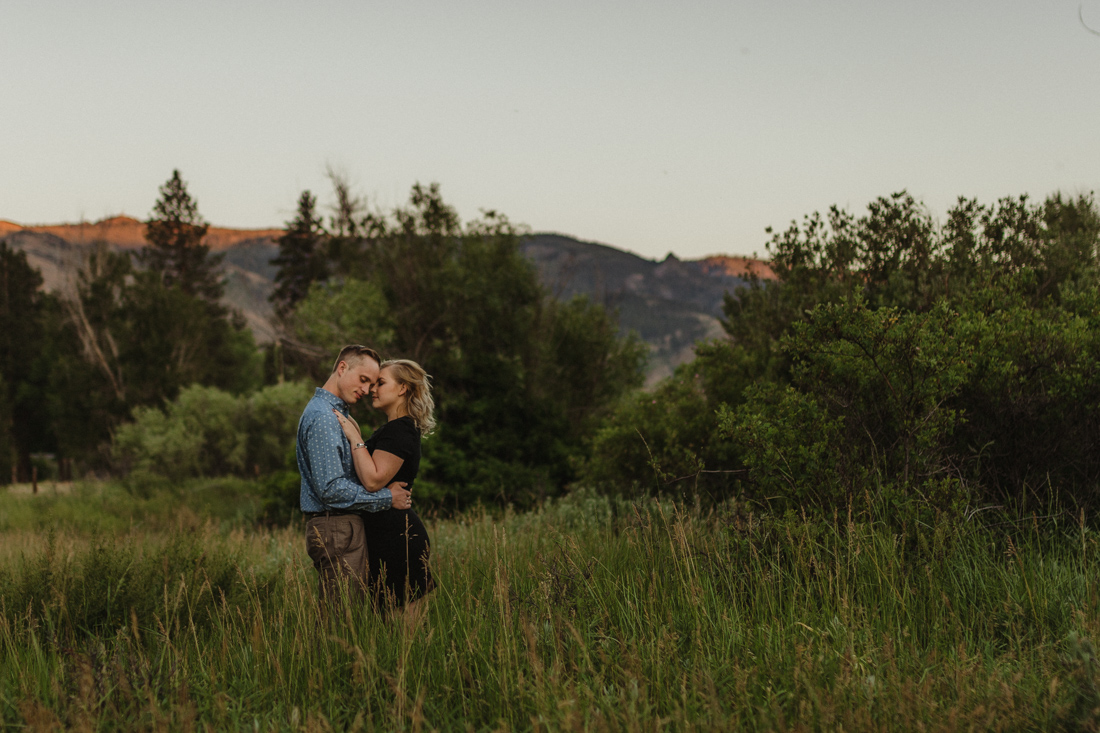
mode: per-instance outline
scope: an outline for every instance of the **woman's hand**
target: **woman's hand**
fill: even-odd
[[[337,418],[345,435],[353,446],[363,441],[359,426],[353,421],[335,409],[333,411]]]

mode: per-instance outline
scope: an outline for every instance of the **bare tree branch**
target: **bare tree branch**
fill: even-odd
[[[328,165],[326,169],[326,175],[330,181],[337,199],[336,203],[330,207],[334,214],[332,221],[333,227],[338,236],[356,236],[361,223],[360,218],[366,210],[366,201],[353,193],[351,184],[347,174]]]
[[[108,380],[115,395],[120,400],[125,400],[125,391],[122,381],[121,368],[113,369],[111,360],[106,357],[99,343],[99,335],[86,315],[79,290],[71,280],[66,281],[62,295],[62,301],[79,337],[86,358],[96,365]],[[110,332],[105,327],[104,332],[109,347],[117,363],[117,347]]]

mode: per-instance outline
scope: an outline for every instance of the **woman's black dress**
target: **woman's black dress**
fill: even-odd
[[[423,596],[435,587],[429,565],[430,542],[424,526],[417,514],[412,510],[389,510],[362,513],[369,557],[369,579],[376,603],[382,608],[392,605],[400,606]],[[376,430],[364,443],[372,455],[379,449],[402,458],[404,463],[390,482],[407,482],[407,489],[412,489],[418,472],[421,453],[420,446],[421,435],[411,417],[402,417],[388,422]]]

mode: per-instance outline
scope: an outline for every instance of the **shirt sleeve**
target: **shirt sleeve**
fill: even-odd
[[[322,414],[317,416],[306,428],[306,448],[311,469],[313,490],[323,505],[330,509],[378,511],[391,508],[392,493],[386,488],[372,494],[357,482],[348,478],[343,466],[351,447],[339,426],[335,416]]]
[[[374,442],[373,451],[381,450],[392,454],[404,460],[409,460],[414,454],[418,437],[413,427],[408,425],[406,421],[393,421],[383,426]]]

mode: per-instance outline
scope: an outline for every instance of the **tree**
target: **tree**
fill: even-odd
[[[120,305],[121,353],[127,385],[127,400],[129,404],[153,405],[175,397],[180,389],[192,384],[214,386],[236,393],[244,392],[255,386],[259,375],[259,357],[251,333],[241,317],[227,317],[224,310],[174,287],[168,287],[147,272],[139,272],[124,292]]]
[[[197,205],[188,192],[178,170],[173,170],[172,176],[160,189],[160,197],[154,206],[153,214],[146,224],[146,240],[149,244],[142,250],[142,259],[149,270],[158,274],[166,285],[179,288],[188,295],[201,297],[215,303],[222,295],[223,285],[218,272],[223,256],[210,254],[209,247],[201,243],[209,228],[198,212]]]
[[[178,287],[166,285],[157,272],[133,269],[129,258],[101,244],[93,248],[69,290],[64,295],[64,318],[57,327],[57,357],[51,362],[48,398],[60,449],[69,456],[93,463],[106,459],[99,449],[138,406],[157,406],[175,397],[181,389],[193,384],[213,386],[239,394],[253,388],[258,380],[259,359],[250,333],[241,319],[229,317],[223,308]],[[70,428],[81,424],[79,432]]]
[[[0,442],[8,444],[0,453],[0,481],[10,477],[12,462],[17,461],[22,475],[29,475],[31,451],[48,448],[47,423],[40,396],[44,390],[44,376],[41,369],[41,359],[43,347],[43,319],[47,298],[38,290],[43,282],[40,273],[29,265],[25,253],[12,250],[5,242],[0,241],[0,388],[4,392],[0,397]]]
[[[306,296],[312,283],[324,281],[327,277],[327,263],[325,247],[326,233],[321,219],[316,212],[316,198],[307,190],[301,193],[295,218],[287,223],[282,236],[277,240],[279,255],[270,262],[279,268],[275,278],[276,287],[270,299],[275,305],[277,313],[284,316],[300,301]]]
[[[364,238],[369,236],[370,223],[377,218],[367,212],[367,200],[353,193],[351,184],[345,174],[330,167],[326,169],[326,174],[333,187],[336,202],[331,206],[330,233],[326,240],[328,255],[334,264],[356,259],[362,254],[362,246]]]
[[[861,216],[833,207],[824,215],[815,213],[772,235],[768,247],[776,280],[755,280],[725,300],[728,339],[698,346],[696,360],[652,393],[655,399],[625,402],[599,432],[585,477],[608,489],[627,490],[652,484],[653,465],[664,488],[686,473],[719,496],[740,490],[822,506],[843,504],[851,495],[892,487],[903,502],[921,491],[937,507],[949,506],[965,484],[971,497],[1008,502],[1042,485],[1083,506],[1100,480],[1100,462],[1093,458],[1100,390],[1095,327],[1100,299],[1100,214],[1092,195],[1052,195],[1039,205],[1020,195],[987,205],[961,197],[940,224],[905,191],[873,200]],[[722,476],[749,476],[749,482],[724,482]]]
[[[424,444],[424,461],[417,489],[421,495],[460,505],[486,499],[521,504],[560,490],[571,478],[600,417],[624,392],[641,384],[642,348],[635,340],[621,338],[612,314],[583,300],[558,305],[539,283],[535,269],[520,251],[520,229],[492,210],[464,226],[454,208],[444,201],[438,184],[413,186],[408,204],[387,215],[368,213],[346,187],[336,190],[344,235],[341,246],[329,250],[340,278],[313,286],[288,320],[292,336],[329,351],[340,340],[362,339],[391,355],[416,359],[432,374],[440,427]]]
[[[384,294],[375,283],[346,277],[343,281],[325,283],[317,282],[312,285],[308,294],[284,320],[284,343],[293,344],[293,353],[306,375],[314,381],[323,382],[329,374],[332,365],[327,361],[348,343],[369,344],[380,351],[388,348],[393,342],[393,330],[390,324],[389,307]]]

